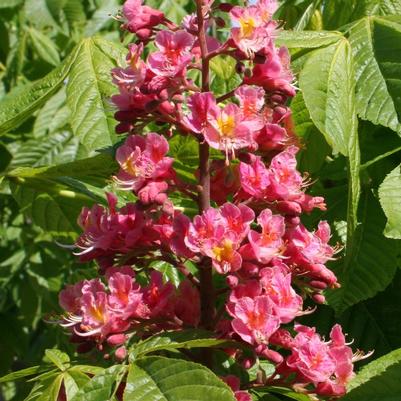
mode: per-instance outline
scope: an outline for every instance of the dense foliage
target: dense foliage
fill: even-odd
[[[251,392],[254,399],[310,399],[284,381],[274,383],[274,364],[281,363],[276,351],[256,346],[264,343],[240,324],[247,307],[268,313],[267,287],[248,305],[235,290],[236,280],[247,280],[253,273],[249,262],[248,278],[237,274],[240,257],[265,266],[276,266],[274,279],[283,283],[290,273],[271,260],[285,244],[291,244],[280,262],[296,264],[302,273],[293,284],[304,300],[287,287],[292,299],[291,312],[275,313],[264,333],[267,339],[282,324],[288,324],[297,314],[299,345],[303,335],[319,344],[320,338],[300,327],[311,326],[328,339],[333,324],[340,323],[355,349],[376,350],[366,367],[347,385],[350,391],[343,400],[391,399],[400,392],[401,303],[400,298],[401,181],[400,158],[401,2],[393,1],[282,1],[274,17],[284,24],[273,36],[277,45],[289,47],[297,92],[284,53],[278,54],[282,66],[280,80],[265,82],[259,67],[247,72],[249,52],[260,54],[260,43],[243,43],[229,20],[236,17],[226,5],[216,9],[209,33],[223,42],[231,33],[237,53],[216,55],[210,59],[210,88],[214,95],[203,98],[189,95],[202,85],[201,73],[189,68],[183,111],[185,118],[177,122],[176,109],[163,108],[163,101],[175,95],[157,87],[157,101],[142,108],[125,109],[122,95],[147,67],[138,62],[141,49],[131,46],[126,66],[127,45],[139,39],[148,46],[144,53],[155,76],[179,76],[191,62],[200,62],[200,49],[195,61],[185,58],[185,52],[192,48],[191,35],[196,35],[196,23],[186,18],[187,37],[181,37],[184,56],[176,61],[176,69],[162,72],[163,38],[149,44],[154,27],[160,23],[174,32],[184,16],[197,10],[195,1],[148,1],[153,11],[154,25],[138,28],[135,13],[115,22],[108,14],[118,15],[121,5],[114,1],[36,0],[3,0],[0,4],[0,97],[1,240],[0,251],[0,312],[5,329],[0,333],[1,374],[28,368],[4,377],[1,397],[6,400],[32,399],[43,400],[117,399],[126,381],[124,400],[151,399],[140,388],[163,399],[183,399],[182,388],[167,385],[181,372],[192,372],[185,378],[188,391],[201,399],[234,399],[231,390],[217,377],[194,361],[203,362],[235,389],[240,390],[234,376],[241,378],[242,385],[257,384]],[[112,296],[130,273],[106,270],[118,255],[118,264],[137,267],[133,294],[141,312],[123,311],[115,297],[114,309],[136,321],[149,319],[156,291],[164,293],[162,313],[152,311],[154,322],[128,339],[109,335],[126,331],[124,318],[111,330],[86,319],[90,341],[68,336],[52,322],[60,322],[59,292],[67,285],[98,277],[98,269],[106,274],[109,289],[100,288],[101,297]],[[237,321],[230,336],[221,328],[219,339],[209,331],[175,330],[192,325],[214,330],[208,315],[198,315],[196,290],[199,260],[194,254],[213,258],[214,286],[219,289],[218,307],[222,314],[227,291],[222,274],[229,273],[232,306],[227,308],[230,318]],[[164,234],[159,225],[168,226],[172,208],[192,218],[206,209],[196,198],[197,179],[202,179],[197,136],[200,131],[212,149],[212,199],[216,214],[193,220],[175,219],[178,238],[171,246],[178,258],[163,249],[162,257],[155,256]],[[287,202],[280,187],[269,184],[257,189],[247,184],[251,167],[272,179],[279,166],[294,166],[294,144],[302,148],[297,154],[297,170],[309,173],[310,189]],[[261,123],[253,118],[236,119],[252,96],[266,109],[277,111],[269,123],[276,136],[268,143],[248,136]],[[318,221],[327,220],[332,228],[331,244],[340,243],[344,247],[328,265],[338,279],[325,270],[312,270],[300,251],[311,238],[322,247],[323,263],[332,258],[333,249],[327,245],[327,227]],[[259,212],[264,208],[251,202],[275,204],[272,211],[285,217],[259,214],[257,224],[278,230],[285,218],[287,231],[281,240],[263,249],[261,235],[248,206]],[[108,224],[127,224],[123,245],[108,236],[100,246],[93,215]],[[224,201],[248,201],[242,212],[243,228],[229,232],[228,216],[239,216],[239,210]],[[133,149],[141,149],[143,174],[140,181],[126,159]],[[215,226],[215,243],[200,247],[203,225],[208,218]],[[132,215],[149,229],[131,252],[139,234],[129,228]],[[61,296],[61,306],[71,313],[68,322],[61,316],[61,324],[76,327],[76,310]],[[267,168],[240,150],[259,147]],[[255,92],[233,91],[242,83],[263,87],[268,96]],[[286,368],[299,367],[296,350],[292,349]],[[302,316],[302,308],[325,301],[313,314]],[[32,386],[13,379],[40,374]],[[80,264],[70,249],[76,240],[82,252]],[[208,128],[202,122],[202,102],[208,105]],[[147,212],[129,209],[139,197]],[[272,274],[266,271],[257,278],[271,284]],[[295,184],[303,185],[300,174],[290,169]],[[126,131],[145,136],[124,140]],[[215,128],[224,134],[231,141],[220,141]],[[240,346],[240,354],[220,351]],[[330,347],[341,337],[335,329]],[[229,103],[222,111],[213,101]],[[240,173],[242,192],[234,185]],[[159,154],[146,153],[153,143]],[[114,364],[129,355],[129,364]],[[332,394],[320,384],[321,396]],[[237,129],[229,135],[231,117]],[[187,302],[171,301],[170,293]],[[79,354],[97,345],[97,352]],[[155,231],[148,228],[161,216]],[[293,217],[302,213],[302,225]],[[123,22],[130,33],[118,29]],[[237,397],[247,397],[246,393],[237,390]],[[168,146],[159,133],[168,135]],[[281,338],[275,344],[286,347]],[[163,367],[164,376],[155,375]]]

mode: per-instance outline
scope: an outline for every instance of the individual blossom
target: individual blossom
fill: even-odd
[[[257,260],[262,263],[265,264],[269,263],[273,257],[279,256],[284,250],[284,243],[283,238],[285,231],[285,226],[284,217],[277,215],[273,215],[270,209],[265,209],[260,214],[257,221],[261,228],[261,232],[251,230],[248,236],[249,242]]]
[[[143,299],[147,307],[149,308],[151,317],[171,317],[174,313],[174,299],[175,287],[171,282],[163,283],[163,276],[160,272],[153,270],[150,275],[150,281],[148,285],[143,288]]]
[[[243,52],[247,57],[251,57],[265,46],[266,42],[271,38],[276,26],[275,22],[271,21],[266,11],[262,12],[259,6],[240,7],[236,6],[230,12],[230,16],[233,22],[233,28],[231,28],[231,38],[237,48]]]
[[[301,380],[309,381],[316,385],[319,383],[324,383],[330,379],[336,368],[336,363],[330,354],[330,348],[329,344],[324,342],[314,329],[303,325],[295,325],[295,329],[298,334],[295,337],[292,346],[292,354],[286,359],[286,364],[300,375]]]
[[[235,304],[228,309],[229,314],[233,317],[231,324],[234,331],[246,342],[257,345],[260,344],[267,345],[270,337],[280,326],[280,318],[274,314],[274,303],[266,296],[258,296],[254,298],[243,297],[238,300]]]
[[[155,43],[159,50],[159,51],[150,54],[147,61],[150,69],[154,74],[161,76],[173,78],[182,73],[186,66],[190,63],[192,56],[190,52],[194,42],[194,37],[187,32],[182,30],[174,32],[163,30],[156,34]]]
[[[266,190],[270,184],[270,179],[268,171],[262,160],[260,156],[251,155],[250,159],[250,163],[241,162],[239,166],[240,179],[241,187],[242,191],[258,199],[262,199],[265,195]]]
[[[83,208],[79,217],[78,223],[83,230],[75,245],[81,250],[76,254],[80,255],[81,260],[85,261],[108,255],[113,255],[118,252],[123,253],[127,252],[141,237],[143,233],[144,223],[144,217],[134,204],[128,204],[118,211],[116,208],[117,199],[113,194],[108,194],[108,199],[109,205],[108,209],[99,205],[94,205],[91,209]]]
[[[120,170],[115,178],[121,189],[130,190],[137,192],[150,183],[155,182],[160,182],[147,190],[154,192],[152,194],[141,195],[146,199],[156,198],[157,194],[164,192],[167,188],[160,180],[170,179],[173,175],[172,167],[173,159],[166,156],[169,149],[168,143],[165,138],[155,133],[148,133],[146,136],[132,135],[127,138],[123,145],[118,148],[116,154],[116,159],[120,166]]]
[[[242,118],[240,110],[238,106],[232,103],[230,103],[219,109],[216,117],[212,115],[204,131],[204,136],[207,143],[213,148],[221,150],[225,152],[227,162],[229,154],[235,159],[235,150],[248,147],[253,145],[253,141],[250,129],[246,123]]]
[[[133,33],[137,33],[142,30],[151,30],[156,26],[160,24],[165,21],[164,13],[160,11],[147,6],[142,5],[142,0],[126,0],[123,6],[122,10],[123,14],[126,19],[126,23],[122,27]]]
[[[136,45],[131,43],[129,46],[129,51],[126,57],[126,59],[128,66],[125,68],[116,68],[112,69],[113,82],[118,86],[120,90],[127,92],[132,91],[136,87],[140,86],[144,82],[146,75],[146,67],[145,62],[141,59],[141,55],[143,51],[143,44]]]
[[[324,266],[327,261],[332,259],[336,249],[327,244],[330,238],[330,228],[327,222],[321,221],[316,232],[310,232],[301,224],[295,226],[289,229],[286,234],[287,246],[285,254],[291,262],[307,272],[314,278],[321,281],[326,282],[329,286],[334,287],[338,286],[337,279],[333,272]]]
[[[266,61],[262,64],[254,64],[251,76],[244,76],[244,84],[261,86],[266,90],[272,92],[276,92],[284,94],[286,96],[292,97],[296,94],[295,89],[292,83],[294,79],[294,77],[290,69],[290,56],[287,48],[283,47],[277,49],[273,46],[269,46],[266,50]]]
[[[263,128],[264,124],[263,109],[265,101],[265,91],[261,88],[256,87],[248,85],[242,85],[235,90],[235,97],[238,99],[243,120],[246,120],[249,127],[251,127],[252,131],[257,131]]]
[[[133,277],[119,272],[116,272],[110,276],[108,280],[108,285],[110,290],[110,294],[108,298],[108,302],[111,310],[123,319],[132,318],[145,318],[151,313],[143,301],[143,295],[140,291],[141,289],[139,284],[135,283]]]
[[[263,293],[268,296],[273,303],[275,313],[279,318],[281,323],[290,323],[294,318],[303,314],[302,309],[303,300],[301,296],[296,293],[291,284],[292,280],[292,276],[288,268],[283,264],[276,264],[276,265],[262,269],[260,273],[260,282],[263,289]]]

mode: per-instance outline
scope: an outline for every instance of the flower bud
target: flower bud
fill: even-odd
[[[231,9],[235,6],[229,3],[221,3],[218,7],[220,11],[226,12],[230,12],[231,10]]]
[[[241,62],[237,62],[235,68],[236,72],[239,74],[243,74],[245,71],[245,65]]]
[[[127,354],[127,350],[125,346],[120,346],[115,352],[115,354],[116,358],[122,360],[126,358]]]
[[[107,343],[110,345],[114,346],[123,344],[127,339],[127,336],[124,334],[116,334],[109,336],[107,339]]]
[[[312,299],[317,303],[320,304],[324,304],[326,300],[325,301],[325,296],[323,294],[319,293],[315,293],[312,295]]]
[[[327,288],[327,283],[326,283],[322,281],[317,280],[313,280],[309,282],[310,286],[318,289],[323,290]]]
[[[225,22],[223,18],[219,17],[215,18],[216,25],[221,28],[225,27]]]

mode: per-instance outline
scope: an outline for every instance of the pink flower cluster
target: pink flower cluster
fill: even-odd
[[[85,280],[66,287],[59,295],[60,306],[67,312],[61,323],[62,327],[69,327],[77,336],[96,338],[100,345],[105,339],[110,346],[122,346],[135,334],[149,335],[153,332],[169,329],[181,329],[187,326],[195,327],[199,324],[200,310],[199,291],[187,280],[183,280],[177,289],[171,282],[163,283],[162,274],[155,270],[151,270],[149,282],[145,287],[136,283],[134,270],[128,266],[109,268],[106,272],[107,287],[100,279]],[[119,348],[120,356],[124,348]],[[190,303],[186,301],[187,297],[191,299]],[[87,346],[82,349],[87,351]]]
[[[108,206],[96,205],[83,209],[78,220],[82,233],[76,242],[81,262],[96,261],[104,278],[83,281],[67,288],[60,293],[60,305],[66,311],[60,323],[69,328],[82,350],[89,344],[102,348],[105,343],[117,348],[115,356],[124,359],[127,353],[125,346],[132,339],[141,339],[158,332],[199,326],[214,331],[215,336],[236,341],[241,344],[237,349],[225,349],[244,369],[249,369],[259,357],[275,363],[275,372],[258,384],[286,386],[302,392],[328,397],[340,397],[353,374],[353,364],[361,355],[353,355],[338,324],[333,327],[329,341],[324,341],[313,327],[303,326],[296,321],[314,310],[303,306],[307,298],[316,303],[324,303],[324,289],[340,287],[336,275],[326,266],[339,249],[329,244],[331,235],[328,223],[322,220],[314,231],[302,224],[302,214],[326,209],[324,198],[307,194],[309,179],[297,170],[296,156],[301,146],[296,137],[287,100],[296,94],[288,50],[274,46],[278,25],[271,17],[277,8],[276,0],[258,0],[243,8],[225,3],[214,6],[210,0],[197,0],[198,13],[186,16],[179,26],[171,22],[160,12],[142,4],[141,0],[127,0],[122,8],[123,28],[135,34],[136,42],[130,45],[124,66],[112,70],[112,77],[120,92],[111,99],[116,107],[117,133],[129,133],[115,153],[119,168],[112,180],[119,190],[131,191],[135,200],[118,208],[118,196],[108,193]],[[199,183],[178,176],[167,138],[180,134],[217,151],[192,176]],[[205,68],[213,58],[221,55],[234,58],[241,84],[221,97],[209,90]],[[250,401],[250,394],[242,389],[238,377],[228,375],[222,379],[230,385],[238,401]],[[167,264],[181,281],[178,287],[162,280],[162,274],[155,270],[155,263]],[[225,41],[220,41],[209,34],[228,23],[230,27]],[[210,292],[205,294],[202,268],[213,273]],[[209,297],[215,301],[207,325],[202,318]],[[201,205],[196,216],[176,201],[177,196],[193,206]],[[206,83],[193,78],[192,70],[201,70]],[[154,42],[153,51],[143,51],[148,42]],[[205,166],[210,177],[201,184],[201,175],[205,176]],[[202,194],[212,201],[202,206]]]

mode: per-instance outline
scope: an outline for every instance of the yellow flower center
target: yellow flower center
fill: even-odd
[[[226,137],[232,137],[234,133],[235,125],[235,121],[234,116],[228,115],[223,115],[217,119],[217,123],[221,136]]]
[[[254,30],[256,27],[256,22],[254,18],[250,17],[246,18],[240,18],[239,21],[240,24],[241,34],[244,37],[249,37],[253,34]]]
[[[122,168],[125,171],[129,174],[134,177],[138,176],[139,174],[138,168],[136,166],[132,156],[129,156],[125,162],[123,163]]]
[[[218,246],[213,247],[213,252],[215,256],[215,258],[218,262],[230,260],[232,256],[233,250],[233,245],[232,241],[226,239]]]

